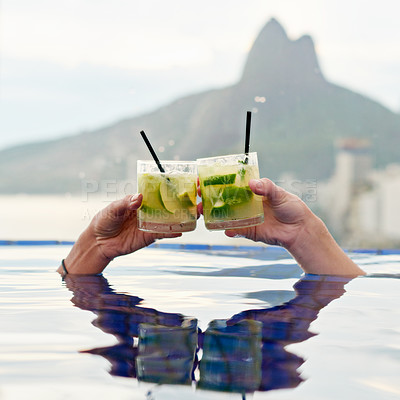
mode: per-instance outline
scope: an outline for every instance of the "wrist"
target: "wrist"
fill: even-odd
[[[102,272],[111,260],[104,255],[92,231],[92,227],[90,225],[79,237],[75,244],[73,246],[70,252],[64,261],[69,274],[98,274]],[[63,273],[62,265],[58,270],[58,272]]]
[[[297,261],[308,259],[310,254],[320,251],[321,241],[326,241],[327,239],[326,235],[330,235],[322,220],[313,214],[311,214],[305,217],[295,238],[292,242],[285,247]]]
[[[298,236],[291,246],[287,249],[306,273],[314,274],[337,275],[355,276],[365,274],[344,252],[329,232],[322,220],[313,214],[307,220]]]

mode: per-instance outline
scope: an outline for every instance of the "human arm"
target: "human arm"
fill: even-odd
[[[66,268],[69,274],[100,274],[112,260],[118,256],[131,253],[152,243],[157,239],[162,238],[171,238],[181,236],[181,234],[157,234],[140,231],[137,227],[137,211],[141,204],[142,200],[142,194],[137,194],[133,196],[129,195],[122,199],[112,202],[105,208],[97,213],[89,225],[79,237],[68,255],[64,260]],[[61,274],[65,273],[61,265],[57,271]]]
[[[344,252],[336,242],[321,219],[314,214],[300,198],[279,187],[268,179],[264,178],[259,180],[251,180],[249,184],[252,191],[256,194],[263,196],[264,218],[264,223],[255,227],[227,230],[226,235],[230,237],[241,236],[257,241],[261,241],[267,244],[282,246],[287,249],[306,273],[316,274],[356,276],[365,274]]]

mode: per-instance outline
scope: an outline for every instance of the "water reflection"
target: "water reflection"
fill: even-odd
[[[82,352],[99,355],[107,359],[111,365],[110,374],[127,377],[133,377],[143,381],[164,384],[191,384],[195,382],[198,388],[241,393],[295,387],[303,381],[298,371],[305,359],[286,350],[285,345],[304,341],[316,334],[309,331],[310,323],[315,320],[320,310],[345,292],[344,285],[350,280],[345,278],[309,275],[302,278],[294,286],[296,295],[293,299],[281,305],[269,308],[246,310],[226,320],[213,320],[203,333],[197,326],[197,320],[178,313],[166,313],[140,306],[141,298],[115,292],[103,276],[69,276],[65,280],[68,289],[73,292],[72,302],[79,308],[92,311],[96,316],[93,325],[117,338],[117,345],[90,349]]]
[[[140,324],[139,329],[138,355],[136,359],[137,375],[139,380],[159,383],[190,384],[193,380],[193,369],[195,357],[197,352],[198,334],[197,319],[187,319],[179,326],[168,326],[152,323],[148,323]]]

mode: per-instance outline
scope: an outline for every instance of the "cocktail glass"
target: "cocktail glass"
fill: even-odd
[[[217,230],[239,228],[254,226],[261,224],[264,220],[264,215],[262,201],[262,197],[254,194],[249,187],[249,183],[250,179],[259,179],[258,161],[256,152],[246,154],[237,154],[231,155],[197,159],[197,163],[203,206],[203,212],[205,224],[208,230]]]
[[[143,194],[143,199],[142,204],[138,212],[138,228],[143,231],[159,233],[172,233],[193,231],[196,227],[197,215],[197,170],[195,162],[185,161],[160,161],[166,173],[160,172],[154,160],[137,160],[137,174],[138,192]]]

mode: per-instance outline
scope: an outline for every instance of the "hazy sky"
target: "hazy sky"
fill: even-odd
[[[322,69],[326,77],[331,81],[367,95],[396,111],[400,110],[400,2],[393,0],[368,1],[359,0],[205,0],[198,2],[183,0],[0,0],[0,148],[19,143],[71,134],[109,124],[119,119],[153,109],[184,94],[234,83],[240,76],[247,52],[262,27],[270,18],[275,17],[284,27],[291,38],[295,39],[304,34],[313,36]]]

